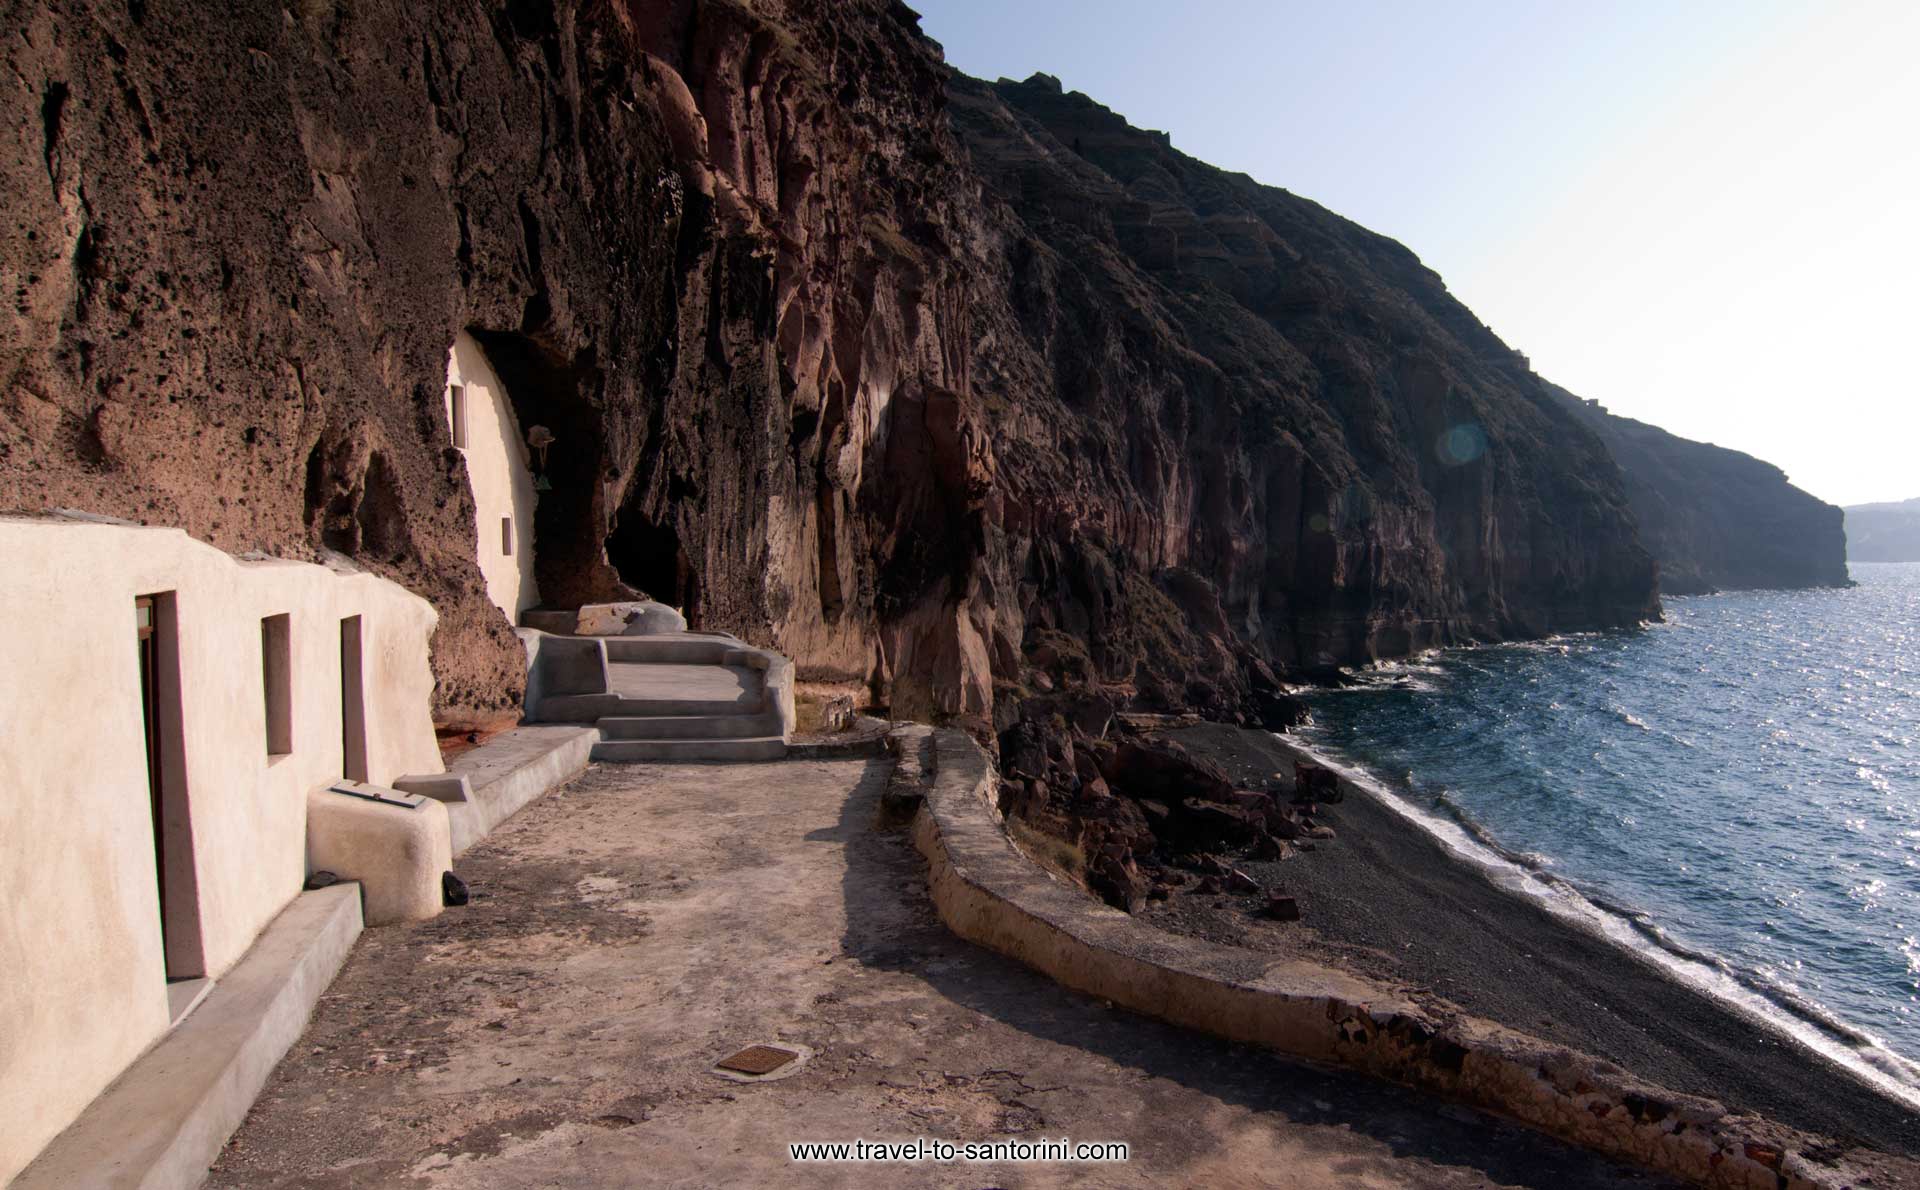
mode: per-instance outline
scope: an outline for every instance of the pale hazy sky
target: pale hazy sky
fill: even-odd
[[[1289,189],[1405,243],[1542,375],[1623,414],[1771,460],[1812,493],[1841,504],[1920,497],[1920,72],[1920,0],[1855,2],[1571,0],[1288,3],[1228,0],[909,0],[955,67],[989,78],[1047,71],[1199,158]]]

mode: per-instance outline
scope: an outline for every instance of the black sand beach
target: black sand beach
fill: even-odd
[[[1302,947],[1412,986],[1429,989],[1478,1015],[1602,1057],[1662,1086],[1710,1097],[1798,1128],[1903,1156],[1920,1156],[1920,1113],[1891,1100],[1832,1063],[1668,975],[1650,963],[1500,888],[1448,853],[1440,843],[1361,790],[1319,816],[1337,829],[1337,838],[1284,862],[1239,865],[1300,898],[1304,920],[1282,930],[1313,932]],[[1277,771],[1291,771],[1293,753],[1268,733],[1222,725],[1202,725],[1165,733],[1248,784]],[[1176,921],[1163,908],[1148,916],[1156,925],[1212,934],[1244,928],[1229,919],[1247,917],[1244,901],[1219,910],[1221,931],[1210,930],[1205,919]]]

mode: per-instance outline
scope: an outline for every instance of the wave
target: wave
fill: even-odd
[[[1627,725],[1631,726],[1645,732],[1650,732],[1654,730],[1649,723],[1641,719],[1616,703],[1609,706],[1609,710]]]
[[[1652,961],[1673,977],[1704,992],[1758,1024],[1789,1037],[1848,1070],[1901,1103],[1920,1108],[1920,1065],[1891,1050],[1881,1039],[1777,979],[1760,972],[1744,972],[1721,957],[1677,940],[1642,909],[1613,901],[1551,871],[1552,857],[1508,848],[1445,791],[1433,795],[1431,811],[1416,804],[1367,769],[1305,743],[1292,734],[1285,741],[1343,778],[1440,842],[1450,853],[1473,866],[1499,887],[1531,899],[1561,919]]]

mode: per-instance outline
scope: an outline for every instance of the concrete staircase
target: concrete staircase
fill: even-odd
[[[595,761],[760,761],[784,758],[793,724],[791,664],[784,658],[724,635],[683,632],[597,637],[567,636],[522,629],[532,660],[528,696],[529,718],[542,722],[593,723],[602,737],[591,749]]]

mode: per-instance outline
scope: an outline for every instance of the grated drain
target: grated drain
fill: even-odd
[[[721,1060],[715,1065],[720,1069],[755,1076],[767,1075],[795,1061],[801,1055],[794,1051],[766,1045],[751,1045]]]

